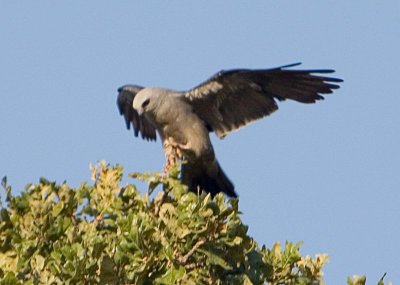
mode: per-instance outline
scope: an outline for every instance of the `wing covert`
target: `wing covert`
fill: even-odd
[[[210,131],[215,131],[218,137],[222,138],[229,133],[242,127],[253,121],[269,115],[278,109],[277,100],[282,101],[289,99],[304,103],[314,103],[325,98],[320,94],[325,95],[331,93],[340,86],[336,84],[343,80],[319,75],[333,73],[334,70],[326,69],[304,70],[292,70],[287,68],[299,65],[299,63],[289,65],[283,66],[271,69],[258,70],[242,69],[237,69],[219,72],[203,83],[185,93],[185,98],[193,107],[198,116],[204,120],[207,126]]]

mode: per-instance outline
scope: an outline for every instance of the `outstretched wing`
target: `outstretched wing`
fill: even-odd
[[[119,95],[118,93],[117,104],[120,114],[123,115],[125,120],[128,131],[132,125],[135,137],[139,137],[138,136],[140,132],[142,138],[148,140],[156,140],[156,130],[145,118],[140,116],[132,106],[135,96],[143,87],[138,86],[134,85],[126,85],[118,89]]]
[[[192,105],[194,110],[201,119],[205,121],[209,130],[215,132],[218,137],[222,138],[231,132],[257,119],[261,118],[270,114],[278,109],[276,100],[282,101],[288,99],[294,100],[303,103],[312,103],[325,98],[320,94],[329,94],[340,87],[336,84],[343,81],[340,79],[322,76],[317,74],[327,74],[335,72],[329,69],[311,70],[293,70],[285,68],[301,65],[300,63],[293,64],[270,69],[259,70],[239,69],[224,71],[219,72],[203,83],[185,93],[185,99]]]

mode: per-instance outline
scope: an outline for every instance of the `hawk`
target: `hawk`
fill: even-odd
[[[302,103],[312,103],[324,99],[323,95],[332,93],[334,89],[338,89],[341,79],[323,76],[335,72],[330,69],[319,69],[303,70],[289,69],[301,63],[296,63],[269,69],[244,69],[222,70],[196,87],[187,91],[177,91],[168,89],[151,87],[143,87],[136,85],[124,85],[118,89],[117,105],[120,113],[125,119],[127,129],[133,128],[136,138],[140,134],[143,139],[150,141],[155,141],[158,134],[163,144],[163,148],[166,156],[166,164],[164,168],[166,172],[178,161],[183,161],[181,168],[181,181],[192,191],[204,190],[212,195],[222,192],[231,197],[237,197],[233,184],[222,169],[217,160],[210,139],[210,133],[214,132],[218,138],[222,139],[231,132],[237,130],[253,121],[269,115],[278,109],[277,101],[292,100]]]

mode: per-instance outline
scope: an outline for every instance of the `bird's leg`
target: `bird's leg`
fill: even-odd
[[[180,150],[179,144],[177,144],[170,136],[169,138],[165,139],[163,143],[164,153],[165,151],[166,162],[164,166],[163,172],[163,176],[167,176],[167,175],[173,167],[177,164],[178,160],[182,157],[182,154]]]
[[[168,140],[165,140],[163,144],[164,154],[165,152],[165,157],[166,161],[164,166],[163,169],[163,176],[167,176],[167,174],[171,168],[173,162],[172,153],[172,147],[169,143]]]

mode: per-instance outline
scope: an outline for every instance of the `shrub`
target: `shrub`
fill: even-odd
[[[28,185],[20,195],[14,196],[4,177],[2,185],[6,192],[6,206],[1,206],[0,231],[0,284],[266,284],[322,284],[322,267],[328,259],[327,255],[318,255],[314,258],[300,256],[299,245],[287,241],[284,246],[277,242],[271,248],[261,247],[247,234],[249,228],[241,222],[237,198],[226,201],[222,193],[213,198],[203,193],[199,195],[187,191],[177,178],[178,173],[175,169],[168,177],[157,174],[132,174],[132,176],[149,184],[150,192],[141,196],[134,185],[120,186],[123,173],[121,166],[112,167],[103,162],[92,168],[93,187],[85,183],[73,190],[65,183],[59,185],[42,178],[37,185]],[[154,196],[151,192],[160,185],[165,189]]]

